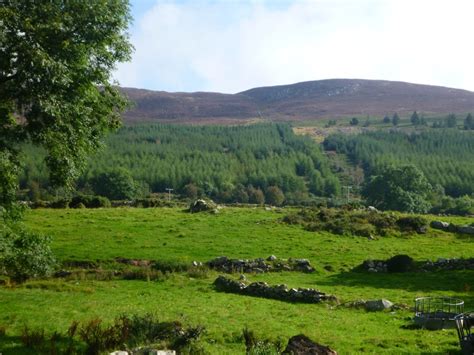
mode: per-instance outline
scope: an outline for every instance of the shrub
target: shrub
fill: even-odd
[[[88,208],[107,208],[111,206],[110,200],[107,198],[102,196],[86,195],[78,195],[74,197],[73,197],[70,203],[69,202],[69,207],[74,208],[81,208],[81,204],[82,205]]]
[[[410,232],[425,233],[427,229],[428,225],[428,221],[424,218],[420,216],[408,216],[406,217],[402,217],[397,220],[396,223],[400,230],[406,232]]]
[[[50,208],[54,208],[61,209],[68,208],[71,201],[70,199],[64,198],[65,199],[60,199],[50,202],[49,205]]]
[[[407,255],[397,255],[387,260],[387,271],[391,273],[407,272],[413,269],[414,267],[414,262],[412,258]]]
[[[45,333],[43,329],[37,329],[35,330],[29,329],[26,325],[22,331],[21,338],[22,343],[23,343],[26,347],[31,348],[38,350],[43,348],[45,343]]]
[[[29,278],[36,277],[46,276],[52,273],[56,262],[49,245],[50,241],[50,237],[44,237],[34,233],[28,232],[22,229],[14,230],[8,227],[4,227],[0,232],[0,270],[15,281],[20,282],[24,281]]]

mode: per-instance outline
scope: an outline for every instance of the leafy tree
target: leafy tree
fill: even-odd
[[[259,205],[263,205],[265,202],[265,196],[261,189],[256,188],[252,187],[249,187],[248,189],[249,203],[257,204]]]
[[[278,206],[282,205],[285,199],[285,197],[283,193],[279,187],[275,186],[271,186],[266,190],[265,199],[268,204]]]
[[[406,212],[410,212],[425,213],[429,210],[430,206],[427,200],[428,194],[431,190],[431,186],[423,173],[419,169],[412,165],[404,165],[396,167],[391,166],[384,168],[379,174],[372,176],[364,187],[362,192],[363,196],[367,199],[367,203],[383,210],[396,210]]]
[[[466,117],[464,121],[464,129],[469,130],[473,130],[474,128],[474,121],[473,117],[471,113],[469,113]]]
[[[386,115],[383,119],[383,123],[387,124],[391,122],[391,121],[390,117]]]
[[[392,122],[393,126],[397,126],[399,124],[400,120],[400,118],[398,114],[396,112],[392,117]]]
[[[421,122],[420,118],[416,111],[415,110],[411,116],[410,120],[412,124],[416,126],[420,124]]]
[[[107,131],[119,126],[121,110],[126,107],[127,102],[109,82],[116,63],[129,59],[131,51],[126,32],[130,20],[128,0],[90,1],[28,1],[12,0],[2,2],[0,9],[0,221],[0,255],[0,271],[20,281],[30,277],[42,276],[51,272],[54,262],[47,239],[22,229],[17,222],[21,217],[21,209],[15,202],[21,163],[26,158],[20,154],[28,142],[43,147],[46,153],[46,163],[50,171],[50,179],[53,184],[70,188],[80,173],[87,155],[100,146],[100,140]]]
[[[137,185],[129,171],[123,168],[121,169],[114,170],[107,172],[101,173],[91,181],[92,187],[95,193],[113,200],[131,199],[137,196]]]
[[[446,117],[445,122],[446,127],[451,128],[452,128],[456,127],[457,123],[457,119],[455,115],[454,114],[450,114]]]
[[[21,159],[20,143],[31,142],[44,148],[47,153],[46,162],[49,169],[52,183],[72,187],[75,178],[79,175],[86,155],[99,147],[101,138],[108,130],[118,127],[120,120],[119,112],[126,107],[126,101],[110,83],[111,75],[116,63],[129,59],[131,51],[126,32],[130,19],[128,0],[94,1],[24,1],[14,0],[4,2],[0,8],[0,205],[10,210],[13,204]]]
[[[188,183],[190,184],[185,185],[183,189],[183,195],[191,199],[196,199],[198,196],[199,191],[197,186],[193,183]]]
[[[359,122],[358,118],[354,117],[350,120],[350,125],[355,126],[359,124]]]

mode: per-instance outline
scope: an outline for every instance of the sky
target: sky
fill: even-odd
[[[289,84],[304,81],[337,78],[348,78],[393,80],[458,88],[474,91],[474,20],[474,0],[237,0],[131,0],[133,23],[129,30],[130,40],[135,49],[131,62],[119,64],[114,76],[121,86],[176,92],[208,91],[234,93],[256,87]]]

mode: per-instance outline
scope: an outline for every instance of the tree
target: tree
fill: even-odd
[[[432,188],[422,171],[412,165],[403,165],[398,167],[392,166],[384,168],[378,175],[372,176],[362,190],[362,194],[366,199],[368,204],[384,210],[396,210],[406,212],[426,213],[430,208],[430,203],[427,201],[428,195]]]
[[[383,119],[383,123],[387,124],[391,122],[391,121],[390,117],[386,115]]]
[[[350,120],[350,125],[355,126],[359,124],[359,122],[358,118],[354,117]]]
[[[412,124],[416,126],[420,124],[421,122],[420,118],[416,111],[415,110],[411,116],[410,120]]]
[[[474,121],[473,117],[471,113],[469,113],[466,117],[464,121],[464,129],[469,130],[473,130],[474,128]]]
[[[392,122],[393,126],[397,126],[399,124],[400,120],[400,118],[397,113],[395,113],[392,118]]]
[[[282,205],[285,199],[285,197],[283,193],[279,187],[275,186],[271,186],[267,188],[265,196],[265,199],[267,203],[273,205],[278,206]]]
[[[111,75],[116,63],[130,59],[131,49],[126,32],[130,19],[128,0],[88,1],[73,0],[67,1],[31,1],[11,0],[2,2],[0,9],[0,221],[0,263],[0,271],[19,281],[32,277],[47,275],[53,270],[54,260],[47,239],[25,230],[18,222],[21,218],[21,207],[15,203],[18,180],[22,161],[21,150],[27,142],[43,147],[46,153],[46,163],[50,171],[50,179],[53,184],[70,188],[80,173],[87,155],[99,147],[101,139],[108,130],[118,127],[120,122],[120,111],[126,107],[127,102],[110,83]]]
[[[86,156],[100,146],[100,140],[106,132],[119,126],[121,110],[125,108],[127,102],[109,82],[116,63],[130,59],[131,49],[126,32],[130,19],[128,0],[90,1],[11,1],[2,3],[0,10],[0,204],[7,211],[13,210],[21,159],[21,143],[28,142],[44,147],[47,154],[46,160],[52,184],[72,187],[75,179],[81,171]]]
[[[451,114],[448,115],[445,120],[446,126],[446,127],[451,128],[452,128],[456,127],[457,123],[457,119],[455,115],[451,113]]]
[[[122,168],[102,173],[97,176],[98,177],[93,178],[91,182],[94,193],[108,198],[114,200],[132,199],[136,196],[138,188],[137,183],[136,183],[128,170]]]

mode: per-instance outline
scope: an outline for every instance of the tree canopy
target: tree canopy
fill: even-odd
[[[425,213],[429,210],[430,206],[427,200],[428,194],[432,188],[425,176],[418,168],[412,165],[403,165],[401,166],[391,166],[384,168],[377,176],[372,176],[365,186],[362,192],[368,203],[378,208],[385,210],[395,210],[407,212]]]
[[[86,155],[98,148],[104,132],[119,126],[121,110],[125,108],[127,102],[111,84],[111,74],[117,62],[128,61],[132,50],[126,30],[131,19],[128,0],[89,1],[12,1],[4,2],[0,7],[0,206],[7,210],[13,205],[21,159],[21,144],[27,141],[42,147],[46,150],[46,162],[50,172],[51,181],[57,185],[72,186],[75,178],[80,174]]]

